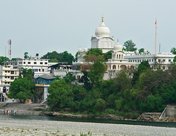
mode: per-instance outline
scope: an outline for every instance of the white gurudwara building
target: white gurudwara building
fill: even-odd
[[[98,48],[102,49],[103,53],[107,52],[111,50],[113,50],[114,47],[116,43],[114,39],[111,35],[110,29],[107,27],[106,26],[104,22],[104,19],[103,16],[100,24],[96,29],[95,32],[95,36],[92,36],[91,41],[91,48]]]
[[[152,69],[158,69],[167,70],[173,62],[175,55],[174,55],[170,53],[160,53],[152,54],[147,51],[142,52],[144,53],[139,53],[138,51],[132,52],[128,52],[123,50],[123,46],[116,42],[111,34],[110,29],[105,25],[104,18],[102,18],[100,25],[97,27],[95,31],[95,35],[91,37],[91,48],[97,48],[102,49],[102,52],[105,53],[109,51],[113,51],[112,56],[113,57],[106,62],[107,66],[107,70],[105,74],[105,79],[114,78],[112,77],[116,76],[117,72],[123,69],[130,70],[137,68],[139,64],[143,61],[148,61]],[[81,62],[84,63],[84,59],[80,59],[87,53],[83,52],[79,51],[79,54],[83,53],[79,56],[78,62],[81,64]]]

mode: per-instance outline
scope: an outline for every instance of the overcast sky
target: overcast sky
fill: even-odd
[[[100,24],[101,17],[104,16],[105,23],[110,29],[113,36],[122,44],[128,40],[133,40],[136,44],[138,48],[145,48],[151,52],[154,50],[154,26],[155,18],[157,18],[158,26],[158,40],[161,45],[161,50],[168,53],[172,47],[176,46],[176,7],[176,0],[103,0],[0,0],[0,56],[5,56],[5,46],[8,51],[8,45],[7,43],[8,39],[12,39],[12,57],[23,57],[24,52],[29,52],[29,55],[33,56],[38,52],[41,56],[52,51],[62,52],[66,50],[74,55],[79,48],[90,48],[91,46],[90,40],[92,35],[94,35],[96,27]]]

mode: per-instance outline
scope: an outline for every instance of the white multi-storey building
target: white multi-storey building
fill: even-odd
[[[114,49],[112,54],[112,58],[107,61],[106,63],[108,67],[107,71],[109,76],[111,77],[115,76],[118,71],[124,69],[128,70],[132,70],[138,67],[139,64],[144,61],[148,61],[149,64],[152,69],[160,69],[165,70],[169,69],[169,68],[173,62],[175,55],[174,55],[170,53],[160,53],[156,54],[144,53],[140,54],[135,52],[124,52],[121,45],[117,45]]]
[[[5,99],[6,94],[9,90],[10,85],[15,79],[19,77],[19,70],[16,66],[10,65],[2,65],[4,66],[0,66],[0,102],[3,101],[5,101],[6,97]]]
[[[18,67],[20,70],[23,69],[32,69],[34,73],[34,78],[35,78],[42,75],[46,74],[50,74],[50,71],[49,66],[54,65],[52,64],[57,64],[55,63],[50,63],[49,64],[48,59],[42,59],[35,57],[34,58],[20,59],[18,59],[13,62],[11,62],[14,66]]]

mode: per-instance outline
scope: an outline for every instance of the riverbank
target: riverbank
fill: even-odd
[[[116,115],[112,114],[91,114],[79,113],[61,112],[54,112],[48,111],[47,106],[48,105],[42,104],[30,104],[12,103],[1,103],[0,106],[0,114],[3,115],[43,115],[56,117],[67,118],[72,118],[87,119],[92,118],[99,119],[103,119],[120,120],[124,120],[125,118],[125,116]]]
[[[127,120],[138,121],[157,122],[176,122],[176,118],[160,118],[161,113],[157,113],[153,112],[149,113],[143,113],[140,115],[136,113],[122,113],[118,115],[110,114],[104,114],[106,113],[100,114],[91,114],[79,113],[61,112],[54,112],[48,111],[47,106],[48,105],[42,104],[30,104],[12,103],[0,103],[0,114],[3,115],[42,115],[56,117],[61,118],[80,119],[94,119],[113,120]]]
[[[44,112],[47,108],[45,104],[30,104],[14,103],[0,103],[0,114],[3,115],[41,115],[43,114],[43,110]]]

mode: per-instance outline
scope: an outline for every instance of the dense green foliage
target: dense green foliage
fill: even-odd
[[[50,62],[65,62],[69,64],[73,64],[72,63],[74,60],[74,58],[72,54],[67,52],[68,51],[65,51],[61,53],[59,53],[55,51],[51,52],[49,52],[42,57],[44,59],[49,59]]]
[[[176,48],[172,48],[171,51],[171,53],[176,55]]]
[[[101,49],[97,48],[92,48],[90,49],[89,49],[84,58],[86,58],[84,59],[88,62],[103,61],[108,61],[106,60],[111,59],[112,55],[112,51],[109,51],[105,53],[103,53]]]
[[[145,49],[144,48],[140,48],[139,50],[139,54],[140,54],[144,53]]]
[[[127,51],[136,51],[138,49],[134,47],[137,45],[131,40],[129,40],[125,42],[123,46],[124,46],[124,50]]]
[[[130,77],[128,71],[123,71],[119,72],[116,78],[108,80],[103,80],[101,74],[104,69],[96,66],[99,62],[92,67],[95,67],[89,71],[93,73],[89,75],[89,72],[85,72],[84,76],[82,77],[82,81],[84,81],[84,86],[82,86],[75,84],[74,85],[67,81],[63,79],[57,80],[50,85],[49,92],[50,94],[48,98],[48,103],[51,110],[56,111],[70,111],[74,112],[95,113],[109,113],[113,114],[126,113],[133,113],[135,112],[140,113],[146,111],[156,111],[154,112],[162,111],[167,104],[176,104],[176,65],[173,65],[169,70],[163,71],[159,70],[155,71],[151,70],[149,65],[147,61],[145,61],[140,64],[138,68],[133,74],[134,74],[133,78]]]
[[[14,83],[13,81],[10,87],[9,94],[8,93],[9,97],[13,98],[18,99],[22,102],[25,102],[25,100],[30,99],[32,99],[34,95],[34,89],[33,74],[32,70],[23,69],[22,75],[17,79],[15,79]]]
[[[5,62],[9,61],[9,58],[2,56],[0,56],[0,65],[4,65],[5,63]]]

